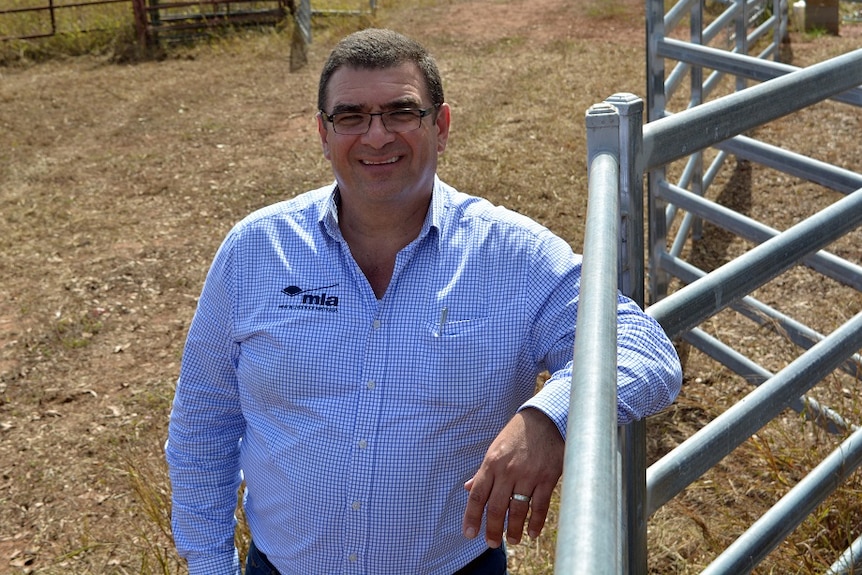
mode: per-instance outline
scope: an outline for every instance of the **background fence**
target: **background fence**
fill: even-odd
[[[376,9],[376,0],[316,0],[312,6],[311,0],[181,0],[174,1],[155,0],[10,0],[10,5],[0,8],[0,40],[31,40],[65,34],[91,33],[112,30],[123,24],[134,26],[136,38],[143,45],[157,44],[160,40],[182,39],[219,29],[254,26],[258,27],[279,25],[292,16],[297,31],[306,43],[311,43],[311,20],[313,15],[357,15],[373,13]]]

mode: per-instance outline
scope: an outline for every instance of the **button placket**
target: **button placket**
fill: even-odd
[[[371,448],[376,431],[376,423],[380,412],[382,399],[379,389],[379,378],[385,357],[385,344],[382,330],[383,322],[376,316],[370,323],[366,348],[363,363],[364,382],[357,398],[356,421],[354,428],[353,446],[349,471],[350,481],[347,501],[346,528],[346,555],[348,571],[353,572],[361,567],[360,557],[368,545],[368,513],[366,507],[369,503],[373,476],[373,452]]]

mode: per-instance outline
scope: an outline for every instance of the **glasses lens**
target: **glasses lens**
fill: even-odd
[[[367,131],[370,124],[370,115],[361,113],[340,113],[332,116],[332,122],[335,132],[340,134],[351,135],[363,134]]]
[[[398,110],[382,113],[345,112],[335,114],[330,117],[335,133],[346,135],[363,135],[369,130],[373,116],[380,116],[385,129],[392,133],[403,133],[419,129],[424,111],[409,109],[407,110]]]
[[[402,133],[414,130],[418,128],[421,122],[421,114],[419,110],[397,110],[382,114],[384,126],[390,132]]]

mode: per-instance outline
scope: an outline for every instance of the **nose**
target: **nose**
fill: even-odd
[[[395,135],[387,130],[383,123],[382,116],[378,114],[372,114],[370,120],[370,124],[368,130],[363,137],[364,140],[367,144],[380,146],[391,141]]]

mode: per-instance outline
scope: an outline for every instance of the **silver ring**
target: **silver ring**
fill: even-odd
[[[528,503],[531,501],[531,497],[529,496],[515,493],[511,496],[511,500],[514,500]]]

